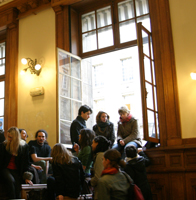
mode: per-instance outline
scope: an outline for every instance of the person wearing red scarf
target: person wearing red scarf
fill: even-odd
[[[117,139],[117,143],[113,145],[112,149],[116,149],[120,152],[121,152],[123,160],[125,157],[124,148],[125,148],[130,145],[134,145],[136,148],[141,147],[142,147],[141,139],[139,133],[137,121],[130,113],[130,112],[126,106],[122,106],[118,111],[119,115],[120,115],[120,119],[118,123]]]
[[[104,154],[103,160],[102,162],[104,169],[102,172],[101,177],[98,182],[98,186],[97,190],[98,196],[98,200],[127,200],[128,198],[128,190],[130,185],[126,178],[126,177],[123,173],[119,171],[119,166],[123,167],[125,166],[125,162],[121,159],[121,154],[115,149],[109,149],[111,150],[107,150]],[[132,181],[130,177],[129,177],[131,182]]]

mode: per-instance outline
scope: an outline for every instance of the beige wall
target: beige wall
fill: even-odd
[[[196,14],[195,10],[196,6],[196,0],[183,1],[185,0],[169,0],[170,4],[170,8],[172,28],[174,45],[176,66],[178,86],[179,98],[180,108],[181,122],[182,134],[182,138],[187,138],[196,137],[196,87],[196,81],[192,80],[190,76],[190,72],[196,71],[196,28],[195,24],[196,20]]]
[[[34,138],[35,132],[39,129],[44,129],[49,133],[48,140],[51,147],[56,143],[56,59],[55,36],[55,14],[52,8],[50,8],[35,14],[37,15],[31,15],[25,18],[19,20],[19,53],[18,58],[19,58],[18,89],[18,127],[26,129],[29,136],[28,141]],[[43,68],[39,76],[32,74],[30,74],[29,70],[23,75],[20,74],[20,71],[28,65],[21,65],[21,60],[23,57],[27,58],[36,59],[40,62],[42,62]],[[40,87],[38,86],[43,86],[45,91],[44,95],[33,97],[31,97],[29,92],[31,88]]]

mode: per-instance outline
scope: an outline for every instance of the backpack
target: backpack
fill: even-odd
[[[130,186],[128,190],[128,199],[131,200],[145,200],[142,193],[140,189],[137,185],[133,183],[132,179],[130,177],[126,172],[122,171],[122,172],[125,176],[127,180],[130,184]]]

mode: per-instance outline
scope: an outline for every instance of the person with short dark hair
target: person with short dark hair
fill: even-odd
[[[76,119],[71,123],[70,130],[70,135],[71,141],[74,147],[74,143],[77,143],[78,145],[79,141],[78,143],[80,132],[81,129],[86,128],[86,121],[90,118],[90,114],[92,114],[92,111],[90,107],[86,105],[82,105],[79,109],[78,111],[78,115]]]
[[[99,111],[96,117],[96,123],[93,127],[94,133],[95,131],[96,136],[101,135],[105,137],[110,141],[111,141],[111,147],[112,147],[115,140],[115,134],[114,125],[110,120],[109,121],[110,117],[107,113],[103,111]]]
[[[105,151],[108,150],[111,144],[111,140],[110,142],[106,137],[99,135],[94,138],[92,145],[91,145],[94,156],[93,161],[93,168],[94,174],[92,178],[91,179],[91,186],[95,187],[94,188],[94,199],[96,200],[98,199],[97,188],[98,181],[101,176],[101,174],[104,168],[102,162],[104,154]]]
[[[126,156],[125,161],[126,159],[126,165],[124,169],[124,170],[133,180],[136,185],[140,188],[145,200],[152,200],[152,195],[150,186],[147,179],[146,168],[144,168],[150,164],[150,160],[142,150],[139,150],[140,151],[138,155],[138,149],[133,145],[132,145],[125,147]]]
[[[21,135],[21,139],[25,141],[26,141],[28,137],[27,133],[25,129],[19,129],[19,131]]]
[[[41,129],[35,133],[35,136],[36,140],[32,140],[28,143],[30,151],[30,159],[31,163],[39,167],[37,170],[38,170],[38,174],[40,175],[40,179],[41,183],[46,183],[46,178],[48,173],[49,163],[49,162],[52,158],[50,157],[51,149],[46,140],[48,136],[48,134],[45,130]]]
[[[127,200],[128,196],[128,190],[130,186],[130,184],[127,180],[126,176],[119,170],[120,166],[124,168],[125,163],[124,162],[121,158],[121,156],[120,152],[115,149],[109,149],[111,150],[107,150],[104,154],[103,161],[102,161],[104,169],[102,172],[101,177],[98,182],[98,191],[97,189],[98,195],[98,199],[101,200],[109,200],[113,199],[117,200]]]
[[[2,143],[0,145],[0,174],[6,188],[7,188],[8,194],[9,199],[20,199],[21,197],[21,184],[24,182],[32,185],[33,184],[31,181],[33,177],[33,175],[28,171],[29,169],[30,164],[28,154],[28,146],[26,143],[25,145],[21,144],[20,134],[18,128],[16,127],[12,127],[7,131],[6,140]]]

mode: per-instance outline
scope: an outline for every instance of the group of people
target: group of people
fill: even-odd
[[[130,180],[137,184],[141,190],[145,200],[151,200],[152,198],[150,187],[147,178],[145,167],[149,164],[149,160],[143,151],[137,149],[142,147],[137,124],[137,120],[131,116],[130,111],[124,106],[118,110],[120,117],[118,124],[117,139],[117,143],[114,145],[115,137],[114,124],[109,120],[110,118],[106,112],[100,111],[96,117],[96,123],[92,129],[86,128],[86,122],[92,113],[91,107],[84,105],[79,109],[77,118],[72,123],[70,129],[70,136],[73,148],[69,150],[62,144],[55,144],[52,150],[46,141],[48,133],[44,130],[38,130],[35,135],[36,140],[26,143],[27,135],[24,129],[19,130],[15,127],[11,127],[5,136],[5,141],[0,144],[0,176],[5,182],[9,191],[9,199],[20,198],[20,184],[25,183],[32,184],[37,182],[42,183],[47,183],[48,199],[51,200],[57,199],[61,200],[65,199],[76,200],[81,193],[84,185],[85,179],[89,180],[89,187],[94,187],[94,200],[107,200],[111,199],[126,200],[128,197],[128,190],[130,183],[124,173],[126,173],[130,176]],[[52,169],[51,176],[47,176],[49,168]],[[37,181],[35,178],[37,175]]]

